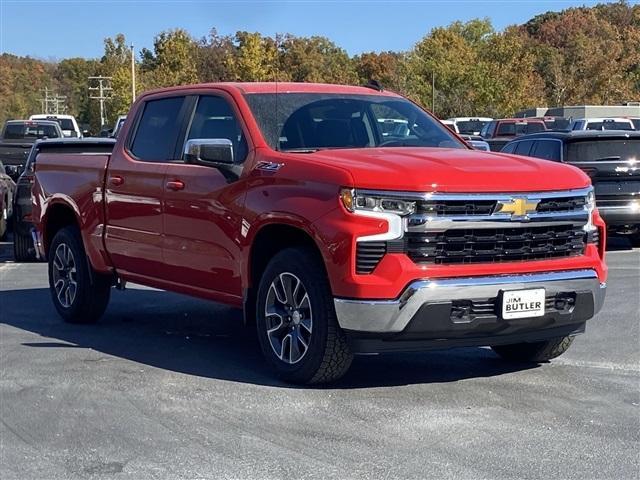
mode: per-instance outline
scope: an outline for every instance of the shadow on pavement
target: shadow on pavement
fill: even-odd
[[[75,325],[63,323],[52,305],[48,288],[0,291],[0,322],[44,337],[41,342],[31,340],[21,345],[36,349],[59,348],[84,348],[158,368],[204,377],[269,386],[295,388],[276,379],[263,358],[253,328],[243,327],[241,312],[223,306],[157,290],[130,289],[124,292],[114,291],[109,309],[101,321],[93,325]],[[478,348],[469,348],[417,354],[394,354],[356,357],[349,373],[340,381],[326,388],[366,388],[414,384],[452,382],[468,378],[495,376],[534,367],[533,365],[515,365],[500,361],[490,350]]]

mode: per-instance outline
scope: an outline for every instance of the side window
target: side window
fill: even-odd
[[[180,125],[180,113],[186,97],[173,97],[157,100],[151,100],[146,103],[131,145],[131,151],[139,160],[161,162],[173,160],[175,147]]]
[[[519,155],[528,156],[532,146],[533,142],[532,140],[525,140],[518,142],[518,143],[515,150],[515,154]]]
[[[513,142],[515,143],[510,143],[504,146],[502,150],[500,151],[503,153],[510,153],[508,154],[514,153],[514,152],[516,145],[520,142]]]
[[[244,161],[248,152],[247,142],[245,136],[233,110],[226,100],[220,97],[214,96],[202,96],[199,99],[187,137],[187,139],[227,139],[231,141],[233,145],[234,155],[234,161],[240,163]]]
[[[557,141],[553,140],[542,140],[537,142],[532,150],[531,155],[532,156],[543,159],[556,161],[560,161],[560,151],[561,143]]]

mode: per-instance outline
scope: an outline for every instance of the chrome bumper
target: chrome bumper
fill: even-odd
[[[425,304],[435,304],[457,300],[466,300],[496,298],[502,290],[509,290],[541,287],[545,288],[547,294],[566,292],[589,292],[593,299],[593,314],[597,313],[602,308],[607,284],[600,283],[595,270],[574,270],[536,274],[493,276],[435,280],[424,280],[416,281],[409,285],[397,300],[365,300],[336,298],[334,302],[338,321],[341,328],[352,331],[376,333],[393,333],[402,332]]]

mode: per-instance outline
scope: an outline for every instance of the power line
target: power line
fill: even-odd
[[[49,91],[48,87],[46,87],[40,91],[43,92],[43,98],[40,98],[42,114],[46,114],[57,115],[63,113],[67,111],[66,102],[67,97],[59,95],[55,93]]]
[[[89,92],[98,92],[98,95],[90,95],[90,98],[99,100],[100,104],[100,108],[101,128],[106,124],[105,115],[105,106],[104,104],[105,100],[111,99],[111,92],[113,89],[109,85],[109,81],[110,83],[113,77],[97,76],[89,76],[88,79],[90,83],[97,81],[99,86],[93,87],[88,87]]]

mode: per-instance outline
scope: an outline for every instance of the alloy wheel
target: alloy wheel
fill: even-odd
[[[61,243],[56,249],[53,261],[53,283],[57,298],[61,306],[68,308],[72,305],[76,297],[78,285],[77,280],[76,262],[72,251],[67,244]]]
[[[280,360],[288,364],[296,364],[304,357],[308,350],[311,340],[313,322],[311,305],[308,293],[302,281],[295,275],[287,271],[278,275],[272,282],[267,293],[265,305],[266,333],[273,351]]]

